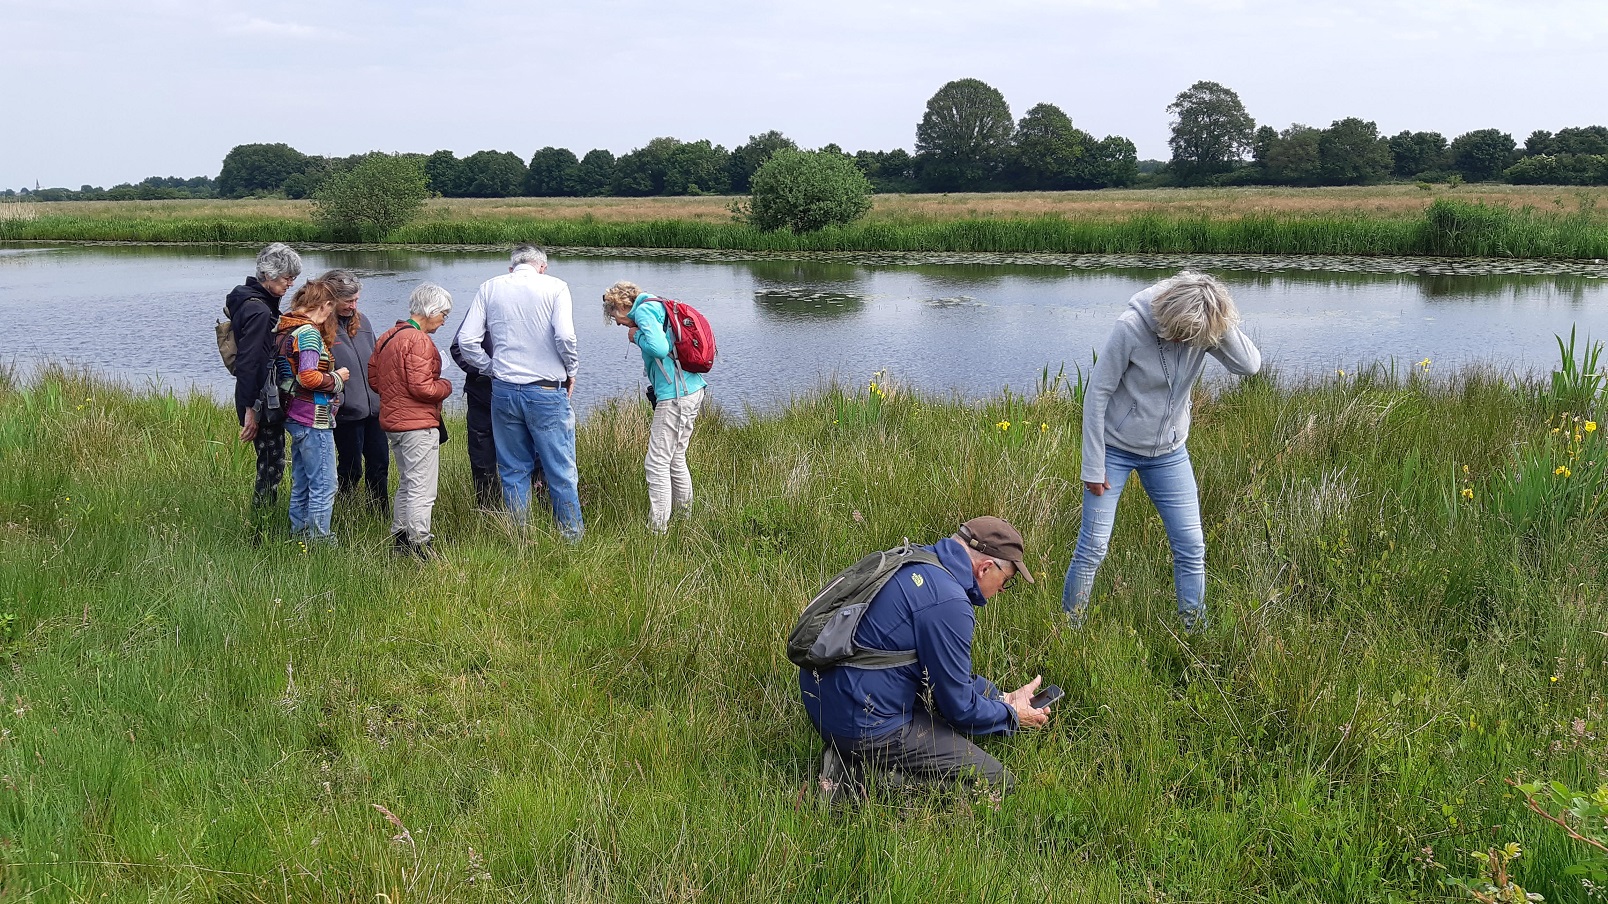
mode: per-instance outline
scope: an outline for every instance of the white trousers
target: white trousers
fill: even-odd
[[[409,541],[418,544],[431,540],[431,516],[437,496],[439,475],[439,435],[436,427],[416,430],[386,433],[399,477],[393,500],[392,533],[404,533]]]
[[[660,400],[655,406],[645,461],[645,469],[650,508],[649,527],[654,531],[666,530],[673,507],[685,509],[693,500],[693,487],[685,456],[703,400],[705,391],[701,389],[681,398]]]

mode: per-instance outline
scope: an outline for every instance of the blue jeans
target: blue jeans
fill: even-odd
[[[337,487],[336,454],[332,429],[313,428],[289,419],[284,426],[291,437],[292,486],[289,510],[289,517],[292,535],[329,542],[334,540],[330,527],[332,509]]]
[[[498,470],[506,508],[521,524],[529,519],[532,474],[544,473],[558,528],[567,539],[578,540],[585,531],[578,492],[578,473],[575,451],[575,416],[564,388],[547,388],[531,384],[515,384],[496,380],[492,390],[492,426]]]
[[[1200,514],[1198,490],[1187,448],[1182,447],[1171,453],[1155,457],[1142,456],[1108,445],[1106,451],[1106,480],[1111,487],[1098,497],[1085,487],[1080,529],[1075,552],[1066,576],[1063,592],[1063,607],[1075,627],[1083,623],[1096,573],[1107,553],[1118,502],[1129,475],[1137,470],[1144,488],[1163,521],[1171,548],[1178,612],[1190,632],[1206,628],[1205,589],[1205,543]]]

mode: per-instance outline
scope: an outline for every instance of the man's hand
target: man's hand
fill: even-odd
[[[567,397],[572,398],[576,382],[575,377],[571,376],[565,379],[565,386]]]
[[[248,408],[245,413],[243,424],[239,434],[239,440],[242,442],[251,442],[256,438],[258,431],[258,427],[255,409]]]
[[[1086,487],[1090,493],[1096,496],[1103,496],[1104,492],[1110,489],[1109,481],[1107,480],[1098,483],[1094,482],[1085,482]]]
[[[1025,728],[1040,728],[1048,722],[1050,708],[1047,706],[1038,710],[1032,707],[1030,701],[1042,683],[1043,677],[1039,675],[1017,690],[1004,694],[1002,699],[1016,711],[1021,726]]]

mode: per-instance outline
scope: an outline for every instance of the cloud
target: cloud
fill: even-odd
[[[275,22],[259,18],[251,18],[245,22],[227,27],[226,32],[233,34],[267,38],[334,39],[339,37],[338,33],[323,28],[295,23],[287,23]]]

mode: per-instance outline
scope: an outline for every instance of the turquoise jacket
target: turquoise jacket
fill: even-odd
[[[635,342],[643,355],[645,375],[651,380],[656,398],[662,400],[690,395],[704,388],[707,384],[702,374],[682,372],[678,374],[676,363],[671,355],[673,340],[667,335],[665,306],[654,296],[642,293],[636,299],[629,315],[637,327]]]

